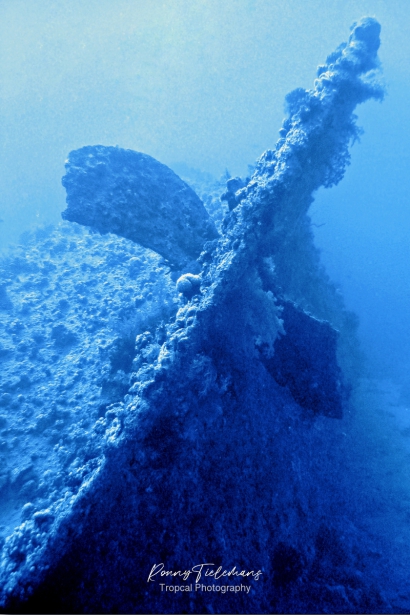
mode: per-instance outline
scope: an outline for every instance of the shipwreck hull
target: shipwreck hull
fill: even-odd
[[[347,514],[346,493],[340,484],[337,469],[342,462],[343,424],[304,412],[257,361],[217,354],[214,358],[204,354],[182,361],[152,383],[149,406],[137,405],[132,412],[118,412],[125,424],[123,433],[109,443],[103,466],[50,543],[46,559],[50,566],[34,593],[22,607],[28,612],[149,612],[247,612],[298,609],[303,602],[312,610],[319,596],[334,606],[330,593],[327,597],[323,586],[334,583],[338,575],[355,579],[356,563],[347,546],[339,542],[343,512]],[[214,586],[246,584],[251,591],[224,595],[214,591],[173,592],[160,587],[162,583],[185,586],[197,580],[193,573],[187,582],[158,578],[147,582],[152,567],[164,563],[166,570],[181,571],[206,562],[213,569],[261,571],[261,577],[215,581]],[[315,546],[324,532],[334,538],[329,550],[340,549],[338,566],[323,567],[322,554]],[[360,598],[368,603],[376,598],[362,588]],[[21,612],[21,600],[11,600],[9,608]],[[200,582],[209,586],[210,580],[203,575]],[[348,606],[340,597],[340,611]]]
[[[123,402],[112,405],[96,424],[93,437],[100,445],[87,457],[87,472],[75,496],[50,510],[27,520],[4,546],[2,607],[15,612],[225,612],[378,611],[386,606],[369,581],[360,578],[368,546],[347,520],[356,493],[341,478],[345,421],[329,417],[341,417],[342,399],[335,383],[340,375],[335,363],[330,362],[335,398],[327,404],[301,403],[293,386],[286,386],[290,368],[273,365],[276,342],[287,335],[279,300],[286,301],[286,293],[278,292],[273,268],[267,272],[266,261],[282,251],[299,220],[304,219],[315,189],[339,182],[348,163],[348,147],[357,134],[353,112],[356,105],[371,97],[380,99],[383,91],[372,76],[377,63],[380,27],[374,19],[364,19],[353,29],[348,43],[332,54],[311,91],[297,91],[288,99],[289,113],[275,151],[264,153],[251,180],[230,198],[230,212],[224,222],[224,236],[202,245],[200,291],[183,301],[174,319],[137,339],[131,387]],[[177,577],[167,580],[168,589],[162,590],[158,579],[147,580],[153,565],[163,563],[167,570],[186,570],[201,563],[261,573],[242,580],[250,592],[227,593],[223,599],[208,578],[212,590],[178,592],[169,589]],[[337,336],[330,326],[316,324],[334,344]],[[299,313],[299,331],[309,329],[309,316]]]

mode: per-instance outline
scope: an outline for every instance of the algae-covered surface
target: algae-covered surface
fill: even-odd
[[[182,180],[166,170],[153,207],[145,179],[126,166],[116,168],[115,191],[110,181],[96,197],[99,157],[108,153],[121,160],[132,154],[98,145],[71,153],[67,163],[68,206],[88,229],[69,221],[29,233],[1,260],[0,315],[0,356],[2,372],[0,396],[1,476],[1,604],[4,612],[145,613],[407,612],[410,600],[406,586],[407,497],[403,488],[404,466],[384,489],[398,459],[407,459],[408,417],[398,397],[389,416],[383,410],[394,398],[394,390],[365,377],[356,335],[357,322],[326,274],[314,243],[309,208],[318,189],[339,183],[350,160],[349,148],[359,135],[354,112],[358,104],[383,97],[378,58],[380,27],[374,18],[364,18],[353,26],[347,42],[339,46],[319,69],[312,90],[297,89],[287,96],[287,113],[275,148],[264,153],[246,178],[227,178],[226,186],[181,167]],[[124,237],[140,237],[139,216],[145,215],[138,194],[156,211],[176,209],[165,246],[160,226],[149,220],[144,245],[157,248],[158,254]],[[192,232],[192,207],[199,213],[198,234]],[[167,202],[167,178],[172,177],[174,201]],[[383,442],[386,434],[397,444],[397,452]],[[177,203],[188,193],[190,199],[181,210]],[[127,192],[131,179],[139,191]],[[372,411],[384,417],[374,424]]]

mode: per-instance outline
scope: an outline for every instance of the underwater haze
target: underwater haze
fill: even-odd
[[[408,214],[409,154],[404,133],[410,121],[407,100],[410,46],[405,25],[410,20],[410,7],[406,0],[290,1],[269,0],[149,2],[141,0],[51,2],[47,0],[0,0],[0,100],[1,108],[0,245],[4,248],[32,225],[58,221],[65,198],[60,180],[68,152],[87,144],[119,145],[149,154],[166,164],[184,163],[218,177],[226,171],[243,176],[264,150],[275,143],[283,115],[283,97],[295,87],[310,87],[316,66],[345,36],[346,29],[362,15],[376,15],[383,27],[381,54],[388,94],[382,106],[375,102],[359,109],[359,123],[365,130],[361,145],[353,147],[353,163],[340,187],[320,193],[312,210],[318,244],[323,250],[323,259],[333,279],[340,285],[348,305],[361,316],[361,337],[381,368],[404,380],[409,369],[410,337],[407,316],[410,276],[407,265],[410,218]]]
[[[410,155],[409,151],[410,5],[407,0],[169,0],[154,2],[147,0],[0,0],[0,596],[0,608],[7,612],[261,612],[409,612],[410,485]],[[202,581],[194,566],[206,562]],[[222,578],[210,567],[220,565],[227,572]],[[176,574],[163,579],[159,566]]]

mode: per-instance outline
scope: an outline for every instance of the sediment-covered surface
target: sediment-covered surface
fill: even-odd
[[[178,303],[175,287],[158,255],[119,237],[92,235],[77,225],[65,223],[56,228],[48,227],[24,236],[21,245],[2,258],[1,269],[6,299],[0,311],[1,392],[0,397],[1,461],[1,491],[0,524],[2,546],[16,543],[10,550],[11,559],[3,577],[7,583],[12,579],[14,563],[39,558],[44,541],[57,513],[70,504],[80,488],[98,469],[101,462],[99,440],[109,421],[111,425],[129,387],[136,336],[176,311]],[[13,533],[23,523],[24,529]],[[6,538],[14,535],[11,544]]]
[[[383,556],[384,541],[359,520],[368,499],[362,497],[363,477],[356,479],[352,439],[355,429],[352,405],[340,391],[348,389],[355,362],[354,321],[322,271],[312,240],[307,213],[315,189],[339,182],[349,161],[348,147],[358,133],[353,112],[357,104],[383,95],[375,76],[380,27],[374,19],[364,19],[353,29],[348,43],[329,57],[311,91],[298,90],[288,97],[289,114],[275,150],[263,154],[253,175],[230,195],[229,210],[221,225],[222,237],[206,244],[200,258],[200,288],[188,297],[178,293],[157,257],[121,239],[103,238],[63,227],[47,241],[53,246],[65,232],[67,237],[48,300],[42,285],[35,289],[34,304],[49,306],[38,317],[45,336],[37,353],[50,368],[50,400],[43,403],[44,429],[33,425],[43,439],[67,451],[67,466],[50,462],[53,491],[38,491],[35,462],[14,502],[8,528],[21,513],[21,524],[5,538],[1,572],[3,608],[16,612],[196,613],[205,612],[404,612],[407,597],[396,597],[386,578],[391,562]],[[4,318],[3,359],[16,367],[14,335],[39,325],[26,318],[7,332],[22,310],[16,297],[25,280],[24,275],[3,288],[0,298]],[[297,327],[309,389],[322,381],[330,383],[326,412],[319,412],[313,391],[298,398]],[[69,414],[51,409],[59,382],[91,403],[88,423],[83,408],[67,394]],[[19,383],[3,393],[5,430],[10,410],[25,407]],[[38,269],[26,274],[43,280],[45,238],[37,249],[32,245],[21,258],[24,263],[36,260]],[[80,305],[57,289],[57,282],[65,272],[65,289],[80,285]],[[188,571],[183,584],[180,575],[148,578],[153,566],[163,563],[165,571]],[[323,361],[308,351],[309,325],[315,345],[323,343]],[[113,332],[125,319],[137,320],[130,336]],[[283,369],[269,370],[279,340]],[[299,315],[293,330],[285,311],[291,304]],[[205,564],[199,590],[191,567]],[[243,573],[215,579],[214,569]],[[20,421],[16,439],[32,437]],[[81,372],[81,358],[91,358],[90,368]],[[32,371],[40,381],[40,358]],[[12,489],[12,481],[6,476],[5,489]],[[337,349],[329,354],[329,338]],[[367,487],[373,487],[374,477],[369,475]],[[240,584],[246,590],[229,591]],[[335,386],[340,375],[344,387]],[[60,428],[64,436],[54,442]],[[150,294],[153,307],[146,310]]]

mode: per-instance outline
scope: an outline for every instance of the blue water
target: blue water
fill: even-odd
[[[132,384],[133,338],[188,309],[174,287],[175,280],[155,254],[113,236],[101,238],[66,223],[57,229],[66,200],[61,180],[69,151],[93,144],[116,145],[151,155],[180,174],[204,200],[219,229],[228,206],[219,202],[227,176],[245,176],[265,149],[274,149],[284,112],[285,95],[295,88],[311,88],[320,62],[348,37],[350,25],[363,15],[375,16],[382,26],[380,56],[386,94],[383,102],[369,101],[357,108],[358,125],[364,129],[360,141],[352,145],[351,162],[342,181],[330,189],[319,188],[309,211],[316,245],[322,262],[346,307],[358,316],[357,340],[362,348],[350,365],[357,377],[343,426],[333,427],[321,415],[306,441],[291,396],[280,401],[295,424],[295,442],[314,452],[315,442],[332,456],[331,439],[341,451],[332,458],[330,476],[343,466],[348,494],[349,476],[358,476],[350,500],[346,500],[346,553],[360,530],[368,547],[356,574],[371,579],[382,596],[370,601],[369,584],[359,612],[376,612],[384,607],[389,613],[410,608],[403,560],[410,539],[409,521],[410,484],[408,474],[410,432],[409,232],[410,154],[407,146],[410,44],[406,25],[410,23],[410,6],[406,0],[189,0],[156,4],[145,0],[74,0],[63,4],[49,0],[0,0],[0,247],[5,255],[13,244],[22,244],[2,265],[2,283],[13,276],[8,296],[0,295],[2,309],[0,429],[3,429],[5,470],[0,476],[2,541],[31,514],[32,500],[40,512],[58,501],[58,515],[74,515],[78,486],[99,480],[110,493],[102,460],[107,451],[98,440],[104,429],[114,443],[117,426],[126,424],[123,398]],[[309,612],[337,608],[341,613],[352,601],[353,574],[327,579],[330,589],[315,602],[301,590],[288,597],[288,583],[302,583],[306,554],[301,555],[295,546],[272,547],[273,584],[281,596],[259,596],[260,612],[269,612],[269,603],[277,609]],[[307,482],[319,471],[307,453],[298,460],[296,447],[291,451],[292,471]],[[81,594],[82,608],[89,604],[125,612],[132,604],[119,598],[100,600]],[[345,539],[320,530],[312,547],[322,554],[323,563],[329,555],[323,541],[337,545]],[[139,348],[155,361],[166,335],[159,335]],[[58,560],[58,540],[49,551],[35,553],[35,545],[27,548],[34,561]],[[314,506],[331,516],[333,492],[323,492]],[[226,603],[204,602],[201,608],[223,613]],[[373,540],[376,571],[372,577],[368,544]],[[37,526],[46,528],[48,515],[35,517]],[[194,424],[184,436],[190,442],[195,440]],[[59,367],[45,378],[44,369],[54,363]],[[289,533],[298,525],[290,513]],[[383,574],[390,574],[390,583],[383,584]],[[11,314],[8,301],[19,309]],[[88,579],[90,595],[96,586]],[[47,583],[41,575],[32,582]],[[106,533],[113,540],[114,525]],[[279,521],[284,536],[285,519]],[[283,577],[283,588],[274,579]]]

